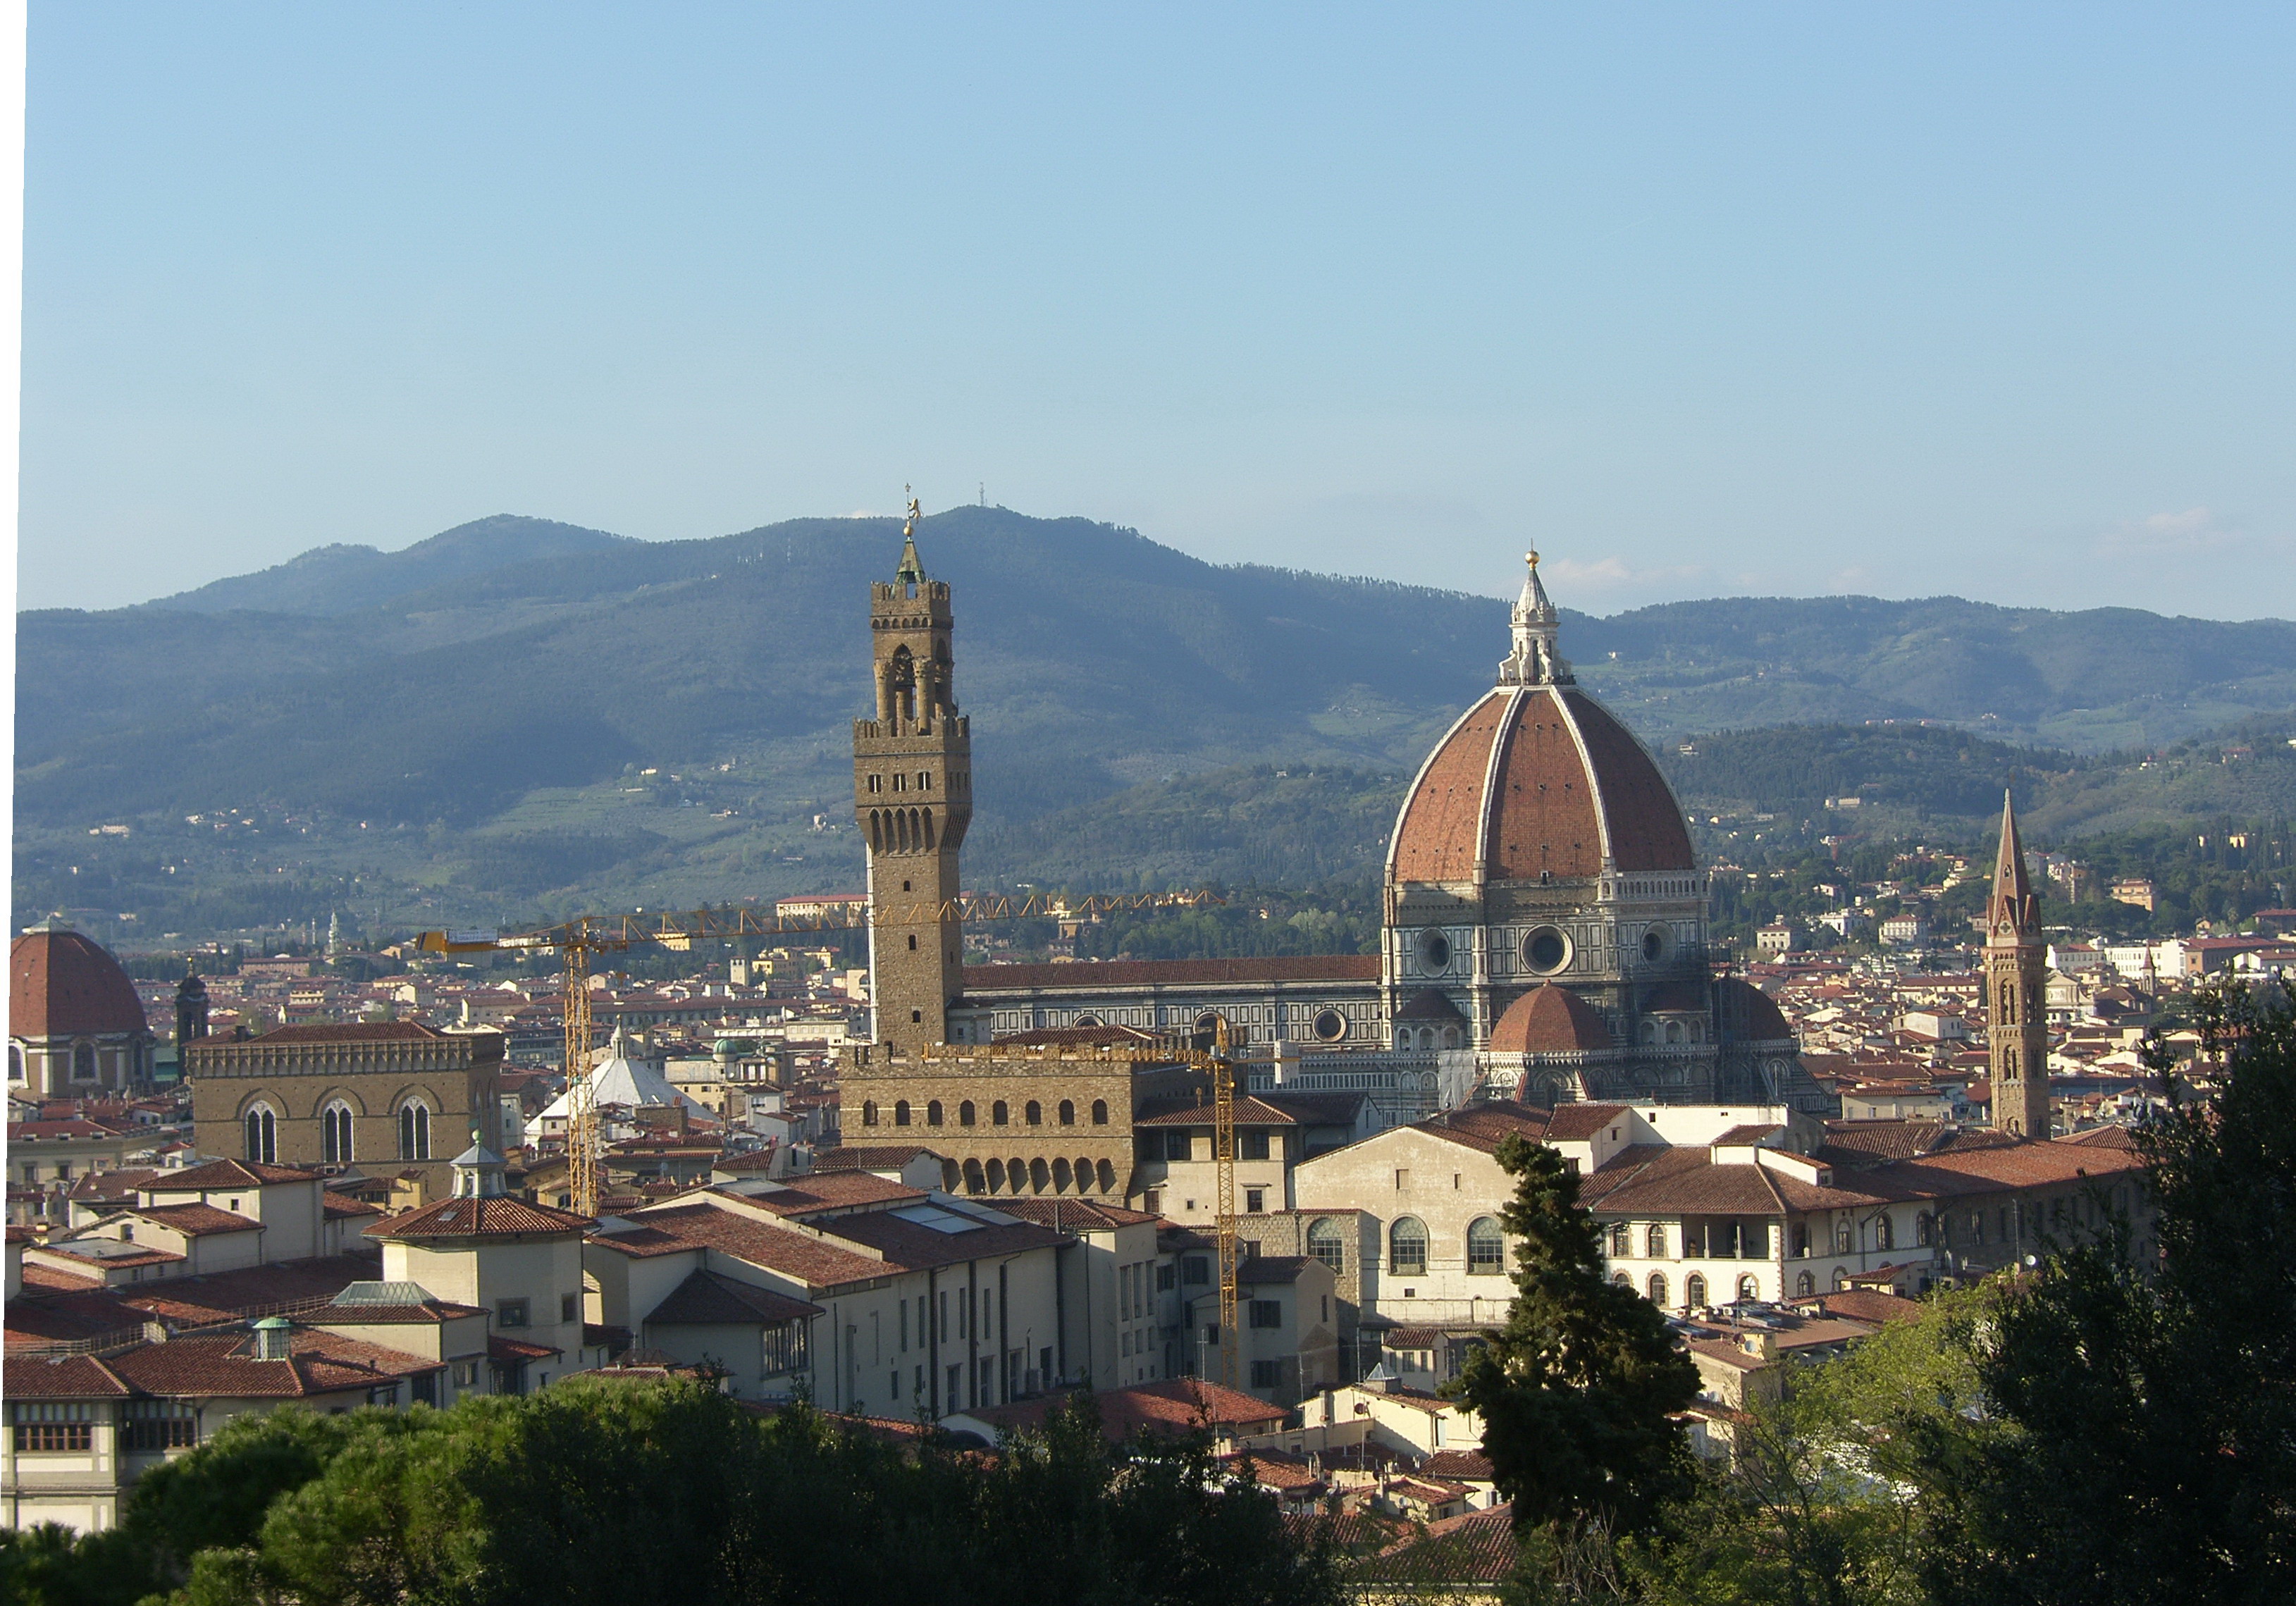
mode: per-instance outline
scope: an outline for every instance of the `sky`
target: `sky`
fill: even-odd
[[[783,519],[973,502],[1116,522],[1196,554],[1511,595],[1532,544],[1557,602],[1596,613],[1717,594],[1957,595],[2053,609],[2123,605],[2221,618],[2296,615],[2295,12],[2284,6],[903,6],[35,4],[27,124],[20,605],[118,607],[344,541],[394,549],[473,518],[523,512],[654,539],[716,536]]]

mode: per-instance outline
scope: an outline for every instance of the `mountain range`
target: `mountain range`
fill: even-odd
[[[167,924],[193,889],[259,874],[290,904],[291,888],[391,919],[519,919],[622,902],[716,901],[857,884],[846,724],[867,697],[866,583],[891,574],[899,526],[884,519],[804,519],[716,539],[654,543],[507,515],[460,527],[395,553],[340,545],[134,609],[30,611],[19,618],[17,904],[102,907]],[[1485,686],[1507,640],[1505,602],[1378,581],[1208,563],[1111,525],[964,506],[924,520],[918,538],[928,570],[955,586],[960,701],[975,723],[978,823],[967,868],[984,881],[1048,876],[1111,884],[1348,874],[1375,851],[1400,785],[1439,733]],[[2148,751],[2296,705],[2296,625],[2000,608],[1948,597],[1904,602],[1840,597],[1676,602],[1600,619],[1565,611],[1562,643],[1582,678],[1681,772],[1684,738],[1781,725],[1857,730],[1874,721],[2058,754],[2069,775],[2103,752]],[[1786,742],[1774,759],[1714,776],[1718,798],[1804,797],[1811,770]],[[204,905],[209,924],[256,909],[253,890]]]

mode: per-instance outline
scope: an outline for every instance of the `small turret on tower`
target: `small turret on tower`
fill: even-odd
[[[2044,987],[2045,954],[2038,899],[2032,889],[2010,797],[2005,792],[2004,815],[1988,912],[1984,958],[1987,983],[1992,1123],[1998,1129],[2042,1140],[2052,1135],[2047,1072],[2048,1047]]]
[[[1511,613],[1513,648],[1499,667],[1496,684],[1504,685],[1571,684],[1576,683],[1569,664],[1558,651],[1559,613],[1548,597],[1538,573],[1540,555],[1534,549],[1526,554],[1528,577]]]

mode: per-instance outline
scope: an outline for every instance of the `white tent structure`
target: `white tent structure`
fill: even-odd
[[[603,1061],[592,1069],[593,1100],[596,1108],[619,1107],[633,1109],[681,1104],[692,1114],[716,1118],[708,1107],[679,1091],[649,1064],[628,1058],[626,1036],[618,1026]],[[570,1090],[562,1093],[541,1113],[539,1119],[545,1131],[563,1131],[570,1109]]]

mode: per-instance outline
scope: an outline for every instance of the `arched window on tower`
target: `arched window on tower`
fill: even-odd
[[[865,1127],[875,1127],[878,1123],[878,1107],[874,1100],[865,1100],[862,1107],[862,1124]]]
[[[1076,1116],[1075,1104],[1070,1101],[1065,1099],[1060,1102],[1058,1108],[1058,1121],[1062,1127],[1073,1127],[1076,1123]]]
[[[349,1108],[339,1100],[328,1104],[321,1112],[323,1162],[329,1165],[346,1166],[353,1164],[353,1115]]]
[[[894,1126],[905,1127],[911,1124],[911,1108],[907,1100],[897,1100],[894,1108]]]
[[[246,1159],[256,1163],[276,1163],[276,1114],[268,1105],[259,1104],[249,1110],[245,1117],[245,1136]]]
[[[1109,1121],[1109,1108],[1105,1100],[1095,1100],[1091,1107],[1091,1121],[1094,1126],[1106,1126]]]
[[[1043,1116],[1041,1104],[1037,1101],[1031,1100],[1027,1102],[1024,1108],[1024,1118],[1027,1126],[1035,1127],[1042,1125]]]

